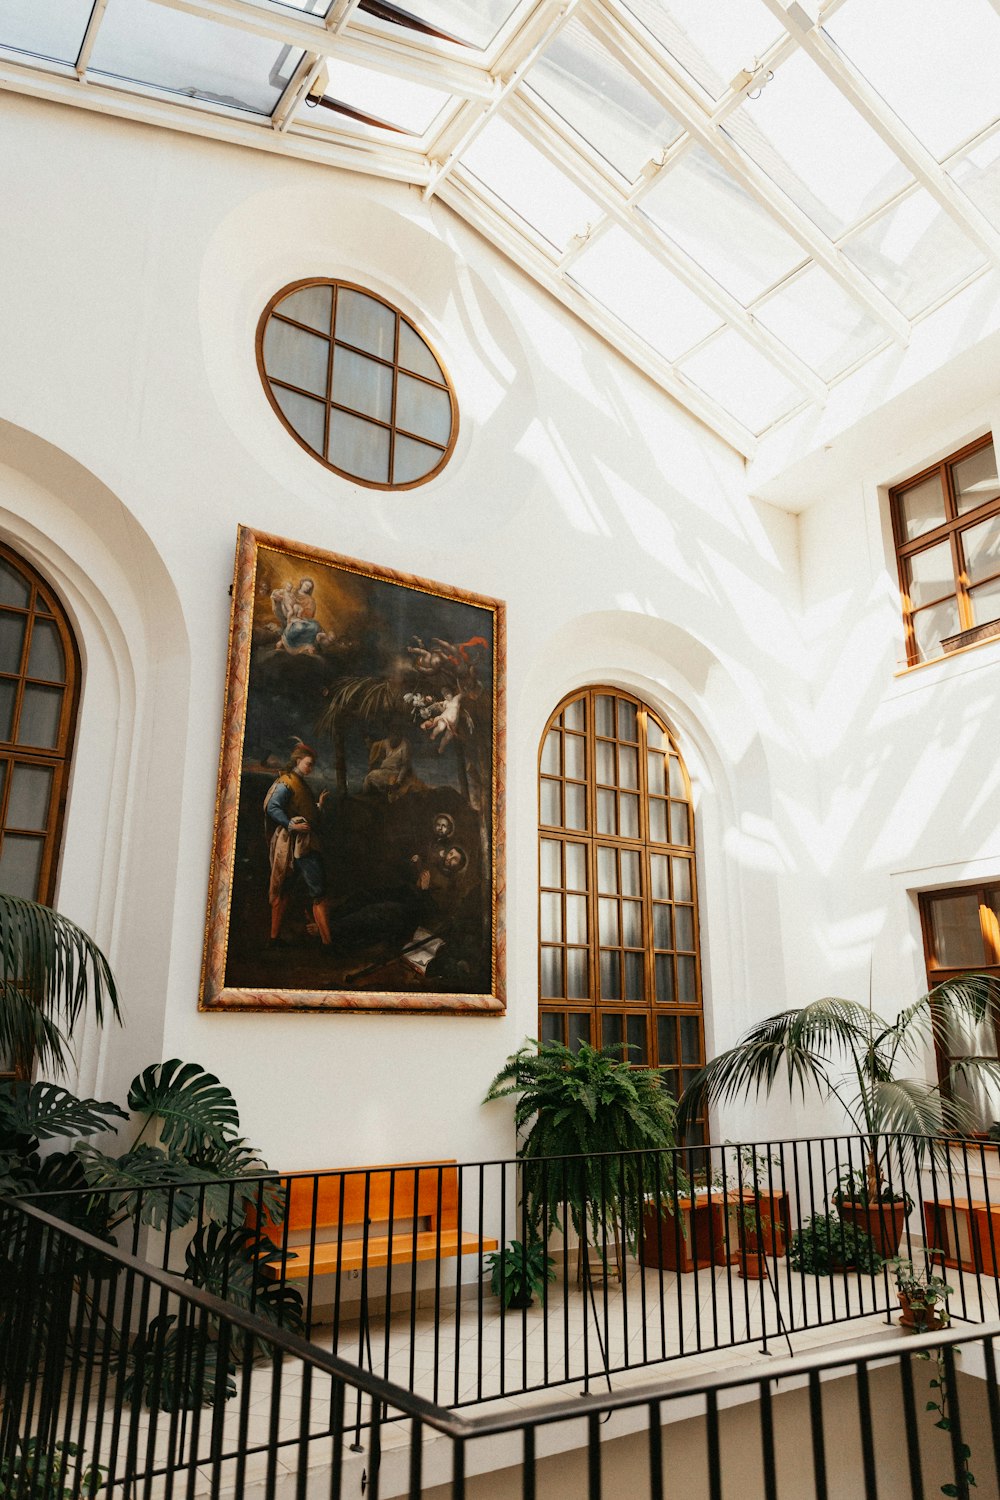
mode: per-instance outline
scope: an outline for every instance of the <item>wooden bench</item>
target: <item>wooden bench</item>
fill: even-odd
[[[459,1171],[454,1159],[439,1162],[405,1163],[321,1173],[295,1173],[281,1178],[287,1194],[285,1219],[281,1224],[263,1223],[266,1234],[283,1252],[281,1260],[262,1264],[263,1275],[275,1280],[297,1280],[343,1272],[480,1254],[497,1249],[497,1242],[459,1227]]]
[[[925,1245],[943,1252],[944,1265],[996,1277],[1000,1258],[1000,1203],[960,1198],[941,1198],[923,1202]]]

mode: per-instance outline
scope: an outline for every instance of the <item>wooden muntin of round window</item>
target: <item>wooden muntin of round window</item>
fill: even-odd
[[[270,403],[289,434],[319,462],[342,477],[375,489],[408,489],[427,482],[441,471],[454,449],[458,431],[458,408],[452,384],[436,352],[408,317],[375,293],[347,281],[311,278],[286,286],[270,300],[259,321],[256,344],[258,369]]]

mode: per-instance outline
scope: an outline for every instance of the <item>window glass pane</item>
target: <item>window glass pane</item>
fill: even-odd
[[[663,843],[667,841],[667,803],[658,800],[649,802],[650,837],[652,841]]]
[[[58,734],[63,696],[63,689],[38,686],[27,684],[24,691],[18,737],[19,744],[48,748],[56,748],[58,741]]]
[[[419,437],[445,445],[450,441],[452,420],[450,398],[447,392],[401,372],[397,378],[396,413],[395,418],[397,426]]]
[[[597,770],[597,782],[614,786],[615,780],[615,748],[613,743],[605,741],[598,741],[596,748]]]
[[[281,380],[324,398],[326,393],[329,346],[327,341],[293,325],[271,317],[264,331],[263,350],[265,370],[270,377]]]
[[[44,839],[8,834],[4,836],[0,852],[0,890],[9,894],[35,900],[38,895],[38,881],[44,849]]]
[[[584,786],[575,784],[567,784],[565,788],[566,818],[566,827],[576,830],[585,830],[587,825],[586,814],[586,798]]]
[[[714,98],[721,97],[734,75],[752,59],[763,55],[782,32],[782,26],[759,0],[644,0],[627,0],[627,8]]]
[[[802,402],[803,396],[799,388],[763,354],[738,333],[730,329],[716,336],[684,360],[680,367],[703,391],[721,404],[754,433],[759,433]]]
[[[695,1064],[701,1062],[700,1032],[698,1016],[684,1015],[679,1017],[681,1056],[682,1063]]]
[[[566,950],[567,976],[567,994],[569,998],[578,999],[588,998],[589,993],[589,982],[587,958],[587,953],[585,949],[570,948]]]
[[[561,717],[566,728],[582,732],[586,726],[586,717],[585,712],[586,704],[584,699],[576,699],[566,705]]]
[[[332,401],[385,422],[390,420],[392,408],[392,369],[387,366],[338,345],[335,349],[333,366]]]
[[[647,782],[650,795],[663,795],[666,791],[666,774],[665,759],[662,753],[656,752],[647,754]]]
[[[665,751],[667,747],[666,738],[662,730],[651,714],[647,712],[647,741],[649,749]]]
[[[674,900],[680,901],[688,901],[692,899],[691,861],[683,857],[671,857]]]
[[[596,735],[605,737],[613,738],[615,733],[614,699],[605,695],[599,695],[596,700]]]
[[[952,160],[947,167],[949,173],[986,217],[995,227],[1000,228],[1000,131],[996,131],[974,144],[961,156]]]
[[[601,943],[607,945],[617,945],[620,941],[619,930],[618,903],[613,899],[607,899],[601,898],[599,902],[599,934]]]
[[[637,714],[635,705],[626,699],[618,699],[618,734],[620,739],[636,743],[638,737]]]
[[[564,847],[565,869],[565,879],[566,887],[571,890],[586,890],[587,886],[586,867],[586,848],[580,844],[567,843]]]
[[[661,1064],[676,1064],[678,1060],[678,1051],[676,1029],[676,1022],[674,1017],[657,1017],[657,1036],[659,1060]]]
[[[553,893],[543,893],[541,900],[541,933],[543,940],[557,942],[562,940],[562,908],[560,895]]]
[[[620,836],[634,839],[639,837],[639,801],[637,796],[629,795],[622,795],[620,799]]]
[[[655,968],[656,1003],[661,1004],[672,1004],[675,998],[674,989],[673,962],[672,958],[666,955],[657,955],[654,960]]]
[[[608,791],[599,791],[597,798],[597,832],[604,835],[613,835],[617,833],[615,818],[615,793]]]
[[[568,1043],[570,1049],[576,1051],[582,1043],[590,1043],[590,1014],[582,1014],[571,1014],[567,1017],[569,1038]]]
[[[318,401],[275,385],[271,387],[276,402],[291,427],[317,454],[322,455],[324,440],[325,406]]]
[[[632,789],[638,789],[638,757],[636,749],[626,746],[619,746],[618,758],[619,785],[625,788]]]
[[[331,409],[328,457],[331,463],[352,476],[379,483],[388,483],[389,431],[363,419],[335,409]]]
[[[996,457],[992,442],[956,464],[951,469],[957,509],[960,515],[1000,496]]]
[[[330,333],[331,322],[333,289],[330,285],[304,287],[284,298],[276,306],[274,310],[297,321],[326,334]]]
[[[424,340],[401,317],[399,327],[399,362],[402,367],[413,372],[444,383],[444,377],[439,365]]]
[[[595,202],[572,182],[564,171],[555,165],[516,129],[496,115],[462,154],[462,168],[474,176],[560,252],[564,250],[573,236],[583,231],[588,223],[596,223],[602,215]]]
[[[398,485],[408,484],[427,475],[439,465],[443,456],[443,450],[396,433],[393,452],[393,484]]]
[[[673,949],[671,915],[671,909],[669,905],[656,903],[653,907],[653,939],[655,948]]]
[[[543,1043],[554,1042],[565,1043],[564,1017],[561,1013],[543,1012],[541,1016],[541,1034],[540,1039]]]
[[[634,1065],[647,1065],[646,1032],[646,1021],[644,1016],[629,1015],[626,1019],[626,1039],[629,1047],[628,1054],[628,1061]]]
[[[623,940],[624,944],[629,947],[640,947],[642,942],[641,905],[636,901],[623,901],[622,906],[622,918]]]
[[[65,664],[62,644],[57,627],[54,621],[36,619],[33,626],[31,644],[28,661],[27,674],[32,677],[61,682],[65,680]]]
[[[16,692],[16,683],[8,680],[0,680],[0,741],[10,743],[12,736],[13,715]]]
[[[619,964],[619,956],[617,952],[600,951],[600,988],[601,998],[607,1000],[621,1000],[621,986]]]
[[[651,885],[651,893],[654,898],[668,899],[670,894],[668,882],[668,867],[666,855],[652,854],[649,861]]]
[[[854,299],[822,269],[815,266],[785,283],[778,292],[770,296],[755,309],[756,319],[826,380],[830,381],[887,340],[886,331],[858,305]]]
[[[899,501],[904,540],[910,541],[943,523],[945,519],[945,501],[940,476],[935,474],[901,493]]]
[[[93,5],[93,0],[5,0],[0,9],[0,45],[5,47],[64,62],[76,62]]]
[[[697,1004],[695,958],[681,956],[676,958],[677,972],[677,998],[679,1003],[685,1005]]]
[[[9,565],[6,561],[0,560],[0,604],[26,608],[30,600],[30,587],[26,579]]]
[[[561,822],[559,787],[558,783],[544,778],[541,784],[541,820],[543,824],[550,826],[559,826]]]
[[[975,583],[1000,572],[1000,514],[976,524],[963,532],[961,538],[965,557],[966,571],[970,583]]]
[[[628,951],[624,956],[625,988],[625,1000],[632,1002],[641,1002],[645,999],[644,968],[643,954]]]
[[[560,873],[560,846],[558,842],[548,839],[543,839],[540,846],[541,850],[541,882],[542,886],[557,887],[561,884]]]
[[[6,828],[44,831],[47,825],[53,776],[52,767],[26,765],[22,764],[13,767],[6,821]]]
[[[671,754],[669,761],[669,791],[672,798],[687,801],[688,793],[683,772],[679,758],[676,754]]]
[[[541,983],[543,996],[559,998],[562,994],[562,973],[561,952],[559,948],[543,947],[541,951]]]
[[[1000,617],[1000,578],[996,578],[970,591],[974,623],[978,625],[989,623]]]
[[[935,966],[939,968],[979,967],[987,958],[982,937],[978,892],[973,890],[947,896],[935,897],[928,903],[930,908],[932,949]]]
[[[911,606],[915,608],[955,592],[955,584],[953,559],[950,541],[945,541],[914,554],[908,561],[909,584],[908,589]]]
[[[640,876],[640,859],[638,851],[622,850],[620,856],[621,880],[622,893],[627,896],[637,896],[641,895]]]
[[[676,946],[677,950],[694,951],[694,932],[693,911],[691,907],[677,906],[674,910],[674,919]]]
[[[602,1046],[606,1048],[611,1047],[616,1047],[620,1048],[624,1040],[624,1018],[619,1014],[605,1015],[601,1018]]]
[[[565,774],[572,779],[583,780],[585,776],[585,741],[581,736],[570,734],[565,734],[564,740]]]
[[[560,773],[560,733],[556,730],[550,730],[544,739],[541,761],[541,770],[557,777]]]
[[[629,181],[634,180],[654,151],[668,145],[681,135],[681,127],[658,101],[624,68],[578,20],[572,20],[555,38],[529,72],[527,83]]]
[[[958,606],[953,598],[934,605],[912,616],[914,638],[919,659],[925,660],[940,654],[940,641],[959,632]]]
[[[588,940],[586,905],[586,898],[581,896],[566,895],[565,900],[565,941],[572,943],[585,944]]]
[[[688,845],[690,841],[688,808],[686,803],[670,802],[670,842],[674,844]]]
[[[27,616],[0,610],[0,672],[15,674],[20,673]]]
[[[919,314],[962,282],[984,264],[983,254],[925,189],[919,188],[892,206],[842,243],[843,252],[910,318]]]
[[[337,339],[390,361],[394,357],[396,318],[394,310],[373,298],[354,290],[338,288],[335,330]]]

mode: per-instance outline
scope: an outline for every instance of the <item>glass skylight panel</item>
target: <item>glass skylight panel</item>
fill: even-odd
[[[90,67],[92,72],[102,73],[167,90],[194,99],[210,101],[259,114],[270,114],[279,100],[303,54],[238,28],[207,21],[147,0],[110,0],[94,46]]]
[[[568,276],[670,362],[723,325],[720,316],[620,227],[615,226],[601,235],[572,262]]]
[[[325,97],[345,104],[363,113],[417,135],[423,135],[451,97],[448,93],[332,58],[329,67],[329,83],[325,91]],[[335,114],[323,110],[323,124],[339,123]],[[308,118],[318,112],[303,105],[299,113],[301,118]]]
[[[668,113],[581,23],[573,20],[560,32],[531,69],[526,82],[630,182],[635,181],[648,159],[682,135],[682,128]]]
[[[757,435],[803,401],[803,394],[780,370],[738,333],[728,328],[680,364],[680,371]]]
[[[886,341],[886,332],[823,269],[814,266],[787,283],[753,310],[756,320],[779,339],[824,379],[831,380]]]
[[[714,98],[720,97],[740,70],[751,67],[783,33],[783,27],[760,0],[626,0],[627,8]]]
[[[28,53],[35,56],[72,63],[76,62],[95,0],[0,0],[0,46]]]
[[[664,172],[642,200],[642,211],[741,302],[748,303],[807,259],[805,252],[715,159],[699,146],[688,151]]]
[[[909,317],[915,316],[955,288],[984,264],[982,252],[969,240],[924,189],[917,189],[842,243],[843,252]]]
[[[723,128],[825,233],[837,236],[893,197],[913,179],[896,155],[806,54],[798,51],[779,66],[757,99],[748,99],[724,121]]]
[[[572,238],[602,217],[602,210],[561,171],[504,119],[495,117],[480,133],[462,157],[462,165],[524,220],[561,252]]]
[[[918,138],[939,160],[989,124],[995,116],[1000,74],[1000,15],[987,0],[847,0],[825,26],[828,34]]]
[[[487,48],[515,8],[516,0],[405,0],[400,8],[406,9],[425,23],[479,49]],[[367,17],[358,15],[358,19],[367,21]],[[400,28],[392,27],[398,35]]]
[[[984,215],[995,227],[1000,228],[1000,129],[978,142],[960,157],[949,164],[948,171],[957,183]]]

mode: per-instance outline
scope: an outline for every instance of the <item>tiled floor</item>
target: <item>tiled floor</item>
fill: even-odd
[[[595,1284],[591,1294],[574,1284],[551,1286],[547,1307],[501,1314],[497,1300],[484,1294],[480,1333],[478,1297],[444,1309],[436,1323],[433,1307],[419,1309],[412,1323],[408,1311],[370,1319],[374,1373],[444,1406],[464,1404],[470,1417],[484,1400],[490,1411],[528,1409],[588,1388],[592,1392],[668,1382],[677,1377],[761,1365],[768,1355],[798,1353],[839,1343],[901,1336],[884,1310],[897,1305],[883,1278],[798,1276],[780,1259],[767,1282],[744,1282],[731,1267],[685,1274],[649,1272],[629,1262],[624,1286]],[[89,1459],[113,1467],[116,1477],[163,1468],[177,1470],[133,1489],[147,1500],[167,1496],[216,1493],[264,1496],[270,1471],[274,1494],[302,1499],[330,1493],[332,1384],[329,1376],[289,1359],[276,1386],[269,1363],[255,1363],[249,1377],[237,1373],[238,1394],[216,1420],[217,1454],[250,1449],[241,1472],[237,1458],[223,1458],[212,1476],[212,1411],[177,1414],[124,1410],[112,1465],[113,1418],[74,1409],[64,1430],[73,1442],[82,1438]],[[391,1418],[381,1428],[383,1497],[406,1489],[411,1423]],[[997,1317],[996,1283],[950,1270],[953,1311],[977,1322]],[[371,1465],[370,1407],[361,1411],[360,1452],[344,1452],[344,1494],[356,1494]],[[425,1443],[425,1464],[447,1478],[452,1456],[447,1438]],[[360,1324],[342,1319],[338,1344],[340,1356],[357,1363]],[[357,1419],[356,1397],[349,1393],[344,1420],[350,1427]],[[308,1406],[311,1441],[300,1446],[301,1419]],[[318,1327],[313,1340],[329,1351],[331,1329]],[[178,1463],[194,1456],[194,1465],[178,1471]],[[604,1375],[604,1350],[611,1375]]]

